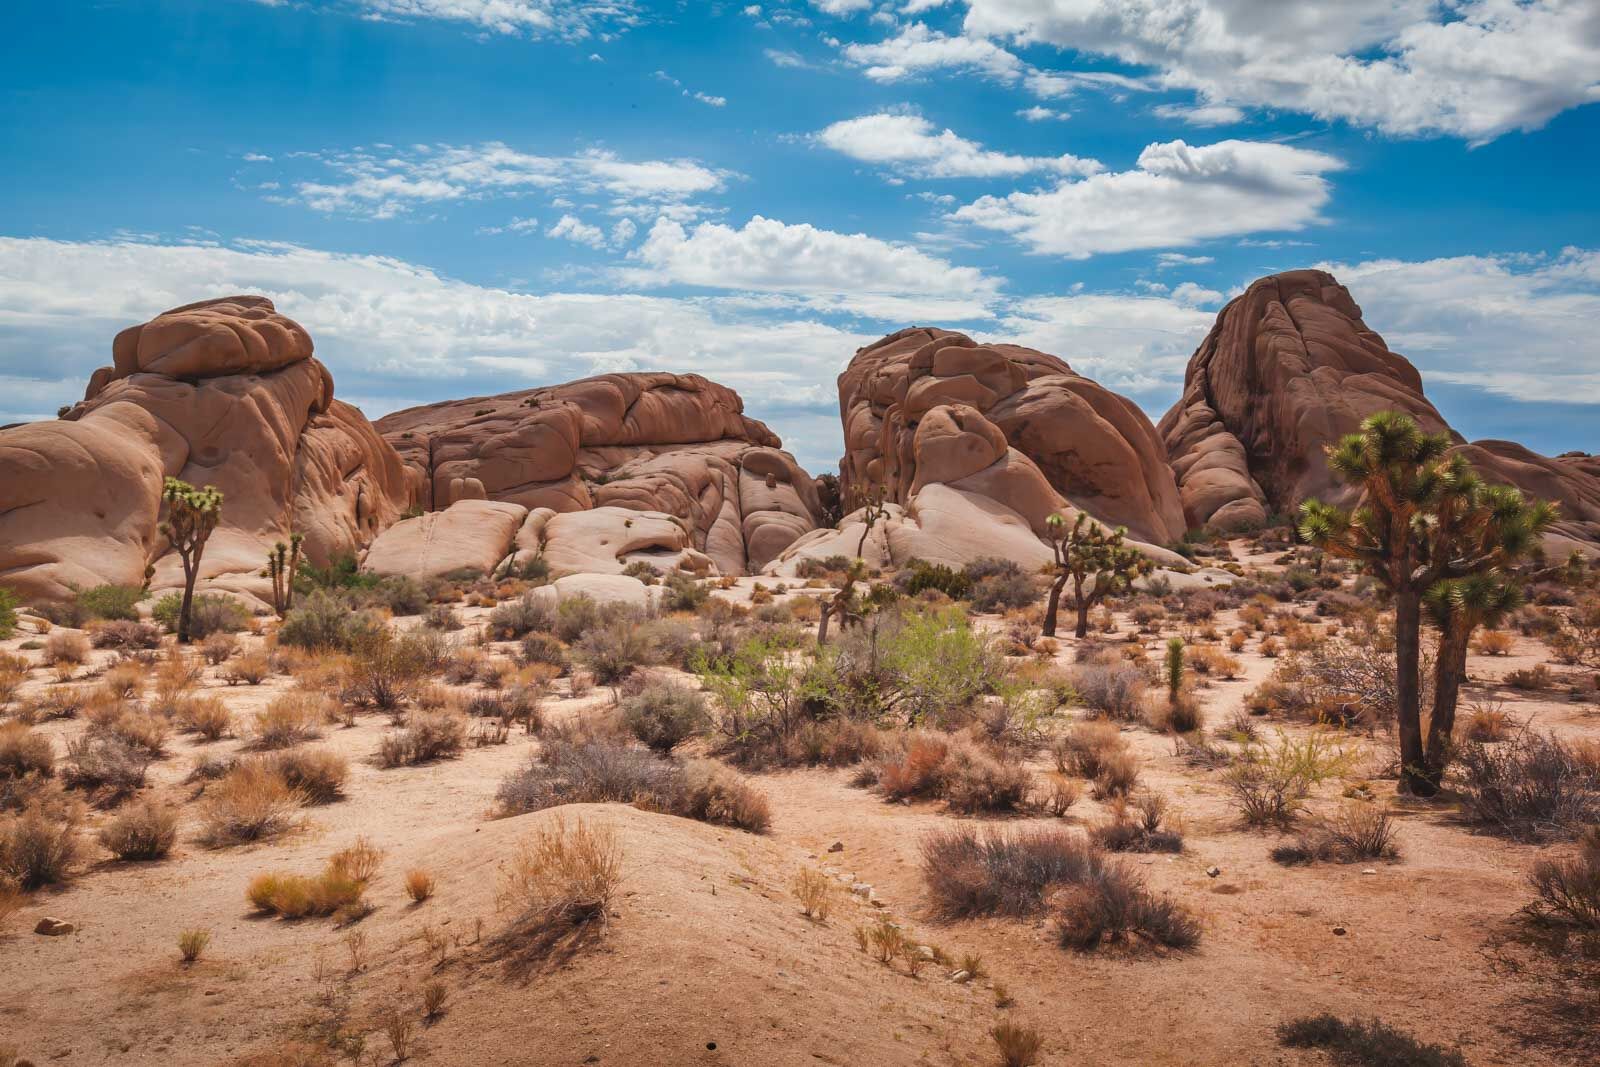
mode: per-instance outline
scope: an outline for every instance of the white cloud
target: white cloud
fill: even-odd
[[[274,157],[264,154],[252,152],[244,154],[242,158],[247,162],[272,162]]]
[[[1052,190],[983,197],[955,211],[954,219],[1011,234],[1035,251],[1081,259],[1097,253],[1186,246],[1209,238],[1259,232],[1297,230],[1322,221],[1320,210],[1330,197],[1325,173],[1342,169],[1343,162],[1328,154],[1282,144],[1231,140],[1205,146],[1190,146],[1180,140],[1148,145],[1139,156],[1136,169],[1061,182]]]
[[[513,217],[510,221],[500,226],[493,226],[479,227],[476,232],[485,235],[496,235],[508,233],[523,234],[535,232],[539,225],[539,219],[531,217]]]
[[[828,14],[841,17],[846,17],[871,8],[874,0],[810,0],[812,6]]]
[[[1189,255],[1180,253],[1162,253],[1157,256],[1158,269],[1163,270],[1178,266],[1199,265],[1207,265],[1214,262],[1214,256]]]
[[[629,161],[597,148],[571,156],[543,156],[521,152],[497,141],[472,146],[413,146],[409,150],[380,153],[363,149],[339,153],[298,153],[298,158],[315,160],[334,173],[332,178],[299,180],[294,184],[295,196],[283,198],[329,214],[350,214],[382,219],[404,215],[419,204],[522,196],[532,193],[609,197],[612,212],[651,215],[670,208],[679,214],[692,209],[695,197],[722,190],[731,174],[689,159]]]
[[[1208,127],[1241,123],[1245,117],[1243,110],[1230,105],[1192,105],[1164,104],[1151,109],[1158,117],[1181,120],[1193,126]]]
[[[644,286],[686,285],[777,294],[820,308],[845,310],[878,318],[968,319],[988,317],[988,305],[996,299],[1000,282],[973,268],[956,266],[906,245],[889,243],[863,234],[843,234],[803,224],[790,225],[757,215],[741,228],[703,222],[690,231],[672,220],[658,220],[630,259],[641,265],[617,272],[624,284]]]
[[[605,234],[600,228],[584,222],[570,213],[562,216],[546,233],[548,237],[563,239],[598,249],[604,248],[606,244]]]
[[[347,6],[371,18],[430,19],[463,22],[480,30],[493,33],[534,37],[556,37],[575,40],[597,35],[603,37],[639,22],[638,5],[631,0],[347,0]]]
[[[1338,3],[1286,3],[1281,0],[966,0],[965,34],[1110,56],[1126,63],[1153,68],[1164,87],[1194,91],[1206,109],[1246,106],[1298,111],[1401,135],[1444,134],[1485,142],[1513,129],[1537,129],[1563,110],[1600,100],[1600,21],[1592,0],[1342,0]]]
[[[923,178],[992,177],[1017,176],[1038,171],[1077,175],[1092,174],[1103,169],[1098,162],[1065,154],[1057,157],[1029,157],[984,150],[981,144],[960,137],[948,128],[939,133],[930,120],[918,115],[886,112],[835,122],[815,135],[816,142],[863,162],[887,166],[900,173]]]
[[[1064,121],[1071,118],[1071,113],[1036,105],[1028,108],[1021,109],[1016,112],[1017,116],[1031,122],[1038,122],[1050,120]]]
[[[1554,256],[1496,255],[1450,257],[1417,262],[1383,259],[1351,264],[1321,264],[1347,286],[1362,307],[1364,320],[1424,371],[1425,379],[1472,386],[1521,401],[1564,403],[1600,403],[1600,340],[1593,327],[1600,319],[1600,251],[1569,248]]]
[[[769,61],[780,68],[801,69],[810,69],[811,65],[806,59],[797,52],[769,48],[764,50],[764,54]]]
[[[1221,301],[1224,294],[1217,290],[1206,288],[1192,282],[1183,282],[1174,287],[1171,291],[1171,297],[1177,303],[1186,307],[1214,304]]]
[[[186,302],[240,292],[263,293],[313,334],[318,357],[331,368],[341,397],[359,398],[370,418],[409,405],[570,380],[613,367],[699,373],[740,390],[753,417],[769,419],[812,471],[835,465],[842,443],[832,381],[857,348],[878,336],[828,325],[809,315],[726,297],[670,298],[624,293],[519,293],[457,281],[398,259],[323,252],[291,245],[242,241],[225,247],[0,237],[0,423],[53,414],[59,405],[80,399],[90,371],[110,362],[111,339],[119,329]]]

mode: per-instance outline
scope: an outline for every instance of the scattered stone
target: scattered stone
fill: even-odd
[[[918,948],[919,955],[926,960],[933,960],[937,957],[934,950],[931,946],[923,945]]]
[[[959,970],[951,975],[951,980],[959,984],[963,984],[969,982],[972,976],[967,970]]]
[[[1220,867],[1214,865],[1206,869],[1206,873],[1209,877],[1214,878],[1218,877],[1221,873]]]
[[[74,924],[54,917],[44,917],[36,924],[34,932],[39,935],[48,936],[61,936],[73,934],[77,929]]]
[[[873,888],[870,884],[863,882],[854,882],[850,887],[850,892],[864,898],[870,898],[873,892]]]
[[[828,849],[828,852],[833,853],[838,853],[844,851],[844,847],[843,843],[839,841],[835,841]]]
[[[1379,872],[1374,868],[1367,868],[1360,872],[1364,875],[1375,875]]]
[[[1343,936],[1347,934],[1347,929],[1342,926],[1336,926],[1332,928],[1332,933],[1337,936]]]

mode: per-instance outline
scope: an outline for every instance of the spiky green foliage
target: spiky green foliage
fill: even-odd
[[[179,555],[183,566],[185,581],[184,591],[180,609],[177,635],[179,643],[187,643],[190,639],[189,627],[194,586],[205,545],[220,520],[223,494],[213,486],[195,487],[176,478],[167,477],[164,484],[163,499],[167,507],[167,518],[160,526],[160,531]]]
[[[1087,635],[1089,610],[1107,596],[1123,591],[1138,577],[1150,573],[1153,565],[1141,552],[1125,544],[1126,529],[1122,527],[1109,531],[1080,511],[1070,528],[1064,516],[1056,512],[1047,519],[1048,534],[1052,545],[1057,573],[1051,586],[1042,634],[1052,638],[1056,632],[1060,600],[1067,585],[1072,584],[1073,602],[1077,615],[1075,634],[1080,639]]]
[[[271,596],[274,611],[281,619],[293,607],[294,579],[299,572],[299,562],[304,535],[297,532],[292,534],[288,545],[281,541],[277,542],[269,552],[267,567],[261,572],[261,576],[269,578],[272,584]]]

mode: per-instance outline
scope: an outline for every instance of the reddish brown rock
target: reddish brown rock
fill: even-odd
[[[959,484],[970,492],[993,493],[1009,509],[1025,516],[1042,533],[1042,520],[1064,500],[1109,524],[1126,526],[1135,538],[1160,544],[1180,539],[1185,528],[1178,492],[1159,437],[1144,414],[1128,400],[1073,372],[1061,358],[1011,344],[981,345],[960,333],[917,327],[893,334],[859,351],[838,380],[846,447],[841,482],[847,500],[881,486],[888,500],[905,505],[930,484]]]
[[[757,570],[801,534],[817,526],[821,513],[815,484],[763,424],[746,416],[737,393],[697,375],[643,373],[605,375],[562,385],[425,406],[387,415],[376,424],[409,466],[434,509],[462,498],[482,498],[567,513],[607,506],[662,513],[681,519],[690,532],[693,550],[709,556],[724,574]]]
[[[1225,307],[1188,366],[1183,397],[1159,423],[1190,524],[1225,528],[1260,524],[1270,511],[1287,512],[1309,497],[1350,505],[1354,492],[1330,475],[1325,448],[1356,429],[1366,416],[1386,409],[1406,412],[1428,431],[1448,433],[1486,476],[1562,505],[1562,516],[1549,548],[1600,546],[1600,461],[1588,456],[1543,457],[1511,442],[1485,441],[1467,445],[1426,398],[1418,370],[1366,325],[1348,290],[1324,271],[1302,270],[1261,278]]]
[[[316,563],[357,551],[407,506],[407,480],[399,459],[357,409],[334,399],[331,376],[312,355],[310,338],[299,325],[276,313],[264,297],[232,297],[175,310],[117,336],[114,366],[94,375],[85,399],[61,419],[0,430],[0,580],[27,598],[55,599],[101,583],[141,585],[147,563],[155,565],[155,591],[181,584],[180,568],[158,531],[161,485],[166,475],[220,488],[224,494],[223,516],[202,560],[201,587],[260,596],[267,585],[259,576],[268,546],[296,530],[306,535],[305,554]]]

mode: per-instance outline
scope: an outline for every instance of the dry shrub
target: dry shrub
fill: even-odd
[[[253,651],[233,658],[220,672],[221,679],[230,686],[239,684],[260,685],[271,673],[271,659],[264,651]]]
[[[1231,631],[1227,640],[1228,646],[1230,651],[1236,653],[1241,652],[1244,648],[1248,639],[1248,633],[1243,629]]]
[[[267,749],[284,748],[320,736],[321,728],[331,717],[335,709],[328,696],[307,692],[295,691],[279,695],[253,717],[250,732],[252,743],[257,747]]]
[[[1318,1016],[1308,1016],[1277,1026],[1279,1042],[1288,1047],[1321,1049],[1327,1051],[1333,1063],[1346,1067],[1467,1067],[1467,1061],[1461,1053],[1438,1045],[1422,1043],[1376,1019],[1350,1022],[1325,1013]]]
[[[1137,784],[1139,775],[1139,762],[1137,756],[1131,751],[1125,749],[1105,756],[1094,779],[1094,794],[1097,799],[1106,799],[1129,794]]]
[[[1180,690],[1175,699],[1169,695],[1150,698],[1147,715],[1148,721],[1153,728],[1166,732],[1180,734],[1190,734],[1204,727],[1204,712],[1199,700],[1192,691]]]
[[[1283,825],[1292,821],[1315,786],[1348,769],[1353,757],[1333,738],[1320,732],[1312,733],[1299,742],[1280,731],[1276,745],[1247,744],[1225,776],[1225,783],[1234,796],[1246,823],[1253,826]]]
[[[1540,860],[1530,872],[1530,881],[1539,898],[1532,908],[1537,915],[1588,930],[1600,930],[1600,826],[1590,826],[1581,837],[1577,854],[1570,859]]]
[[[1197,646],[1187,650],[1188,665],[1196,674],[1228,680],[1236,679],[1242,671],[1242,665],[1238,659],[1213,646]]]
[[[208,664],[215,666],[224,662],[233,656],[238,649],[238,638],[233,634],[222,630],[207,636],[201,644],[201,655]]]
[[[700,694],[684,686],[669,682],[648,684],[636,694],[624,700],[620,710],[623,722],[631,733],[654,751],[665,754],[683,742],[707,729],[711,720],[705,700]]]
[[[803,913],[806,917],[818,922],[825,921],[830,912],[836,895],[833,880],[821,872],[808,868],[798,872],[791,883],[791,892],[799,902]]]
[[[418,867],[407,871],[404,877],[404,883],[407,894],[415,904],[420,904],[432,897],[436,889],[436,878],[429,869]]]
[[[1126,663],[1092,662],[1075,666],[1072,675],[1072,684],[1084,706],[1095,715],[1126,722],[1140,721],[1143,717],[1144,695],[1149,679],[1143,669]]]
[[[395,636],[386,628],[380,628],[364,635],[354,643],[345,678],[345,695],[350,701],[387,711],[397,708],[412,696],[428,672],[444,662],[445,650],[436,631],[422,631]]]
[[[271,1048],[244,1055],[229,1061],[226,1067],[337,1067],[335,1057],[326,1048],[299,1042],[289,1042]]]
[[[18,880],[7,874],[0,874],[0,933],[5,930],[11,916],[27,904],[28,898]]]
[[[1058,771],[1090,779],[1098,777],[1103,766],[1110,757],[1126,751],[1127,747],[1118,728],[1112,723],[1101,721],[1088,721],[1074,724],[1066,733],[1057,738],[1051,747]]]
[[[1179,831],[1163,825],[1168,808],[1166,798],[1154,793],[1144,793],[1133,799],[1120,801],[1114,807],[1112,820],[1089,829],[1090,840],[1103,849],[1115,852],[1182,852],[1183,840]]]
[[[1524,691],[1543,691],[1552,687],[1556,679],[1546,664],[1540,663],[1531,668],[1518,669],[1509,672],[1505,675],[1504,684],[1511,688]]]
[[[1461,730],[1466,741],[1481,743],[1496,743],[1506,740],[1510,735],[1514,724],[1501,703],[1476,703],[1472,705]]]
[[[116,699],[127,701],[136,700],[142,695],[146,672],[142,665],[132,660],[111,666],[101,677],[102,690]]]
[[[159,716],[139,710],[137,705],[111,703],[98,706],[91,705],[87,710],[90,723],[86,736],[114,739],[144,752],[152,758],[160,758],[165,755],[165,746],[170,730],[168,722]]]
[[[89,654],[89,643],[83,634],[71,631],[59,630],[50,634],[45,643],[42,655],[44,663],[53,666],[78,666],[85,662]]]
[[[200,805],[201,842],[211,847],[220,847],[272,837],[287,831],[295,824],[295,813],[306,801],[305,794],[289,785],[273,766],[264,761],[253,760],[239,764],[207,788]]]
[[[877,771],[877,784],[880,791],[886,798],[894,800],[934,795],[939,785],[939,773],[949,752],[949,742],[942,738],[930,735],[912,735],[903,749],[880,760]]]
[[[23,889],[29,890],[66,881],[82,852],[79,830],[81,815],[76,807],[54,807],[50,810],[34,805],[19,815],[0,820],[0,875],[9,878]]]
[[[1289,842],[1272,849],[1272,859],[1286,865],[1325,861],[1352,863],[1370,860],[1398,858],[1397,827],[1387,810],[1351,800],[1338,813]]]
[[[1494,630],[1481,630],[1476,636],[1473,642],[1473,650],[1481,655],[1500,656],[1510,655],[1515,643],[1513,636],[1509,632]]]
[[[1002,1067],[1031,1067],[1038,1062],[1038,1058],[1043,1046],[1043,1038],[1036,1029],[1007,1020],[1003,1020],[991,1028],[990,1035],[997,1047]]]
[[[683,769],[681,786],[670,810],[676,814],[699,821],[729,826],[755,833],[764,833],[770,825],[771,815],[767,799],[741,776],[727,767],[710,760],[695,760]]]
[[[382,737],[377,755],[379,765],[387,768],[410,765],[459,756],[466,745],[468,719],[458,711],[418,711],[407,716],[405,727]]]
[[[1032,777],[1027,770],[1018,764],[1006,764],[989,756],[968,742],[952,746],[940,772],[938,792],[952,811],[963,813],[1013,811],[1023,804],[1032,786]]]
[[[217,741],[232,732],[233,716],[221,699],[213,696],[183,698],[174,710],[174,717],[184,728],[194,731],[207,741]]]
[[[621,877],[622,857],[615,833],[605,827],[592,827],[580,820],[569,827],[559,816],[520,844],[502,868],[498,894],[499,907],[513,914],[508,927],[495,941],[515,962],[530,964],[561,948],[576,949],[586,933],[602,930]]]
[[[165,858],[177,840],[178,818],[174,810],[151,799],[146,800],[124,809],[102,828],[98,835],[99,843],[120,860],[151,860]]]
[[[189,929],[181,932],[178,938],[178,945],[182,962],[186,964],[191,964],[198,960],[211,940],[211,932],[201,929]]]
[[[144,786],[151,757],[148,752],[117,737],[88,734],[75,741],[69,741],[61,775],[65,785],[91,793],[96,803],[102,805],[114,804]]]
[[[382,853],[365,838],[358,838],[355,844],[331,856],[320,874],[314,877],[277,873],[257,875],[247,886],[246,898],[257,910],[290,919],[355,913],[361,905],[366,888],[381,863]]]
[[[14,700],[27,678],[29,667],[28,662],[20,657],[0,652],[0,709]]]
[[[348,762],[341,754],[322,748],[294,747],[259,759],[292,789],[301,793],[306,804],[323,804],[332,802],[342,796],[344,784],[348,776]]]
[[[1063,817],[1079,798],[1082,789],[1076,781],[1060,773],[1046,775],[1036,797],[1036,804],[1045,813],[1058,818]]]
[[[1600,767],[1589,759],[1585,750],[1550,735],[1525,730],[1506,743],[1491,746],[1469,741],[1460,748],[1457,764],[1463,798],[1463,809],[1470,819],[1513,837],[1524,839],[1573,834],[1590,824],[1600,821]]]
[[[424,986],[422,993],[425,1018],[430,1020],[435,1019],[441,1015],[448,996],[447,987],[438,982],[431,982]]]
[[[0,779],[20,779],[31,776],[50,778],[54,773],[55,755],[51,738],[18,721],[0,722]]]

